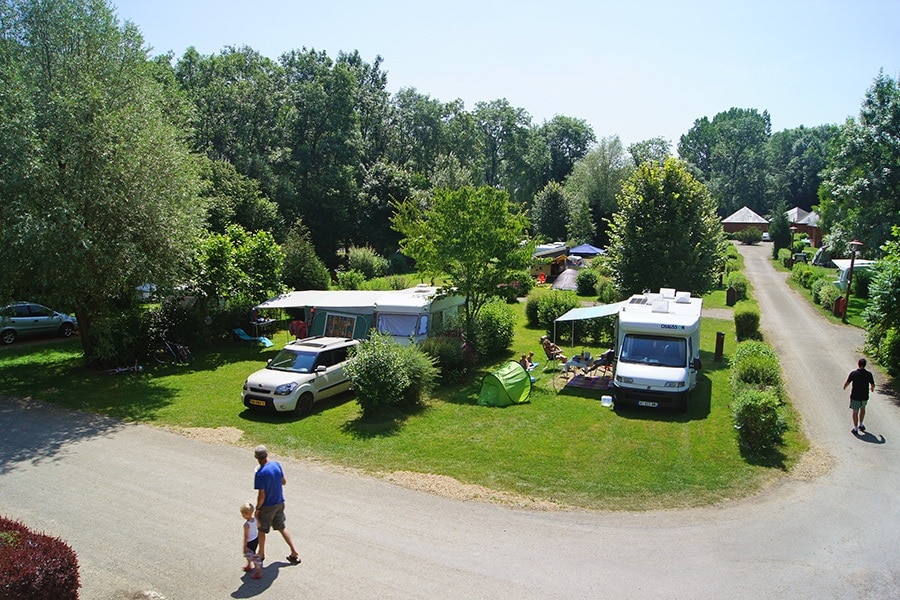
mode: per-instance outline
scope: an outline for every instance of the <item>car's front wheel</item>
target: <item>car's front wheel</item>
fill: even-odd
[[[0,342],[6,345],[12,344],[16,339],[17,336],[15,330],[4,330],[0,335]]]
[[[59,330],[59,334],[63,337],[67,338],[72,336],[74,329],[73,324],[66,322],[61,325]]]
[[[302,417],[311,414],[313,406],[314,398],[312,392],[304,392],[299,398],[295,408],[295,412],[297,415]]]

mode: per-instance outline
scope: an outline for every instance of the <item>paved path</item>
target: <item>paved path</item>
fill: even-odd
[[[861,334],[853,329],[827,323],[792,292],[764,259],[770,246],[741,247],[763,314],[762,329],[781,354],[792,395],[804,415],[804,426],[814,445],[812,464],[832,464],[827,473],[787,479],[756,497],[712,508],[632,514],[583,512],[529,512],[426,495],[309,462],[286,459],[288,525],[301,549],[302,565],[271,561],[259,582],[241,576],[239,503],[251,498],[250,481],[255,462],[247,448],[210,445],[146,426],[124,425],[110,420],[28,403],[0,401],[0,512],[67,540],[80,555],[84,600],[131,598],[140,590],[154,590],[168,599],[294,598],[565,599],[592,598],[900,598],[900,506],[896,490],[900,484],[900,408],[879,390],[870,404],[869,433],[862,439],[851,436],[846,394],[839,388],[856,359]],[[269,559],[286,555],[286,547],[277,536],[269,543]]]

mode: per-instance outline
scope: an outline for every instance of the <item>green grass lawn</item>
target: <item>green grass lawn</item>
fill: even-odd
[[[242,444],[264,443],[281,454],[328,461],[373,472],[411,471],[443,475],[531,498],[588,508],[637,510],[703,505],[751,493],[790,467],[805,448],[805,441],[797,431],[795,415],[791,415],[792,430],[782,451],[764,461],[746,460],[738,449],[729,411],[730,393],[728,364],[713,362],[716,331],[726,332],[725,359],[734,349],[734,322],[704,319],[701,344],[704,367],[689,411],[685,415],[648,411],[616,411],[601,406],[599,392],[556,391],[555,374],[536,369],[537,380],[529,403],[505,408],[489,408],[476,405],[482,374],[530,349],[543,358],[538,340],[542,332],[525,326],[524,305],[519,304],[520,321],[512,351],[466,382],[439,389],[419,412],[380,423],[364,422],[351,394],[317,404],[311,416],[301,419],[248,412],[240,402],[241,385],[248,374],[262,366],[275,351],[228,344],[199,352],[192,367],[150,367],[141,375],[105,375],[82,367],[79,340],[0,349],[0,387],[7,396],[38,398],[72,408],[97,412],[128,420],[172,427],[234,427],[243,431]],[[605,349],[584,347],[596,353]]]

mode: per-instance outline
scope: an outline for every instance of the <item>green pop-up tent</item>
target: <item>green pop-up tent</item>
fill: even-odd
[[[508,406],[514,404],[526,403],[531,392],[532,382],[530,375],[519,362],[508,362],[505,366],[483,377],[482,387],[477,404],[484,406]]]

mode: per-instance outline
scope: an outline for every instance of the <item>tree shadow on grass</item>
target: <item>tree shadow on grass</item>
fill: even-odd
[[[357,439],[363,440],[389,437],[399,434],[408,419],[421,415],[427,411],[427,406],[423,404],[418,404],[401,408],[389,407],[373,415],[361,416],[346,422],[342,427],[342,431]]]

